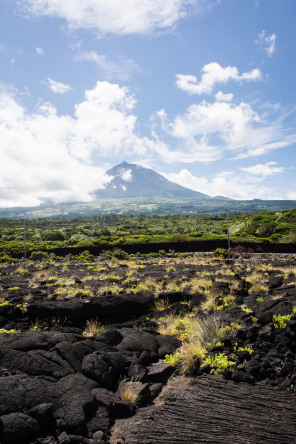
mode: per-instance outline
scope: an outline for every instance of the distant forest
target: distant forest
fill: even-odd
[[[143,214],[138,216],[128,215],[109,215],[88,217],[66,218],[34,219],[24,221],[4,218],[0,218],[0,252],[13,254],[24,251],[24,233],[27,249],[31,251],[70,247],[89,247],[102,246],[111,247],[129,244],[150,243],[160,243],[189,242],[203,240],[227,239],[227,226],[226,213],[211,215],[185,215],[147,216]],[[264,211],[256,214],[234,213],[229,213],[229,227],[231,239],[238,242],[296,243],[296,209],[281,211]]]

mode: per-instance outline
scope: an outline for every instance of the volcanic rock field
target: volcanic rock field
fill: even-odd
[[[227,260],[208,253],[172,253],[124,255],[110,253],[95,257],[86,253],[76,257],[50,257],[43,260],[23,260],[0,264],[0,444],[16,444],[187,443],[296,443],[296,372],[295,368],[296,346],[296,256],[280,254],[249,254]]]

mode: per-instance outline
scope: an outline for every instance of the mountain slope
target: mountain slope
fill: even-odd
[[[112,179],[105,189],[96,192],[96,197],[101,198],[153,198],[157,197],[168,198],[199,199],[212,199],[211,197],[176,184],[168,180],[161,175],[151,169],[143,167],[137,164],[131,164],[124,162],[108,170],[107,173]]]

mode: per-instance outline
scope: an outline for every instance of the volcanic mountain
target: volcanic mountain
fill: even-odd
[[[111,180],[104,190],[100,190],[96,192],[96,197],[101,198],[157,198],[180,199],[213,199],[209,196],[204,194],[176,184],[168,180],[164,177],[153,170],[136,164],[131,164],[124,162],[117,165],[107,171],[107,174],[113,178]]]

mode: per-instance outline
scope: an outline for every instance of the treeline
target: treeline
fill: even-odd
[[[198,240],[227,239],[227,230],[226,213],[215,215],[185,215],[147,216],[142,214],[138,216],[126,215],[110,215],[87,217],[81,217],[70,219],[60,218],[52,219],[32,219],[24,221],[0,218],[0,252],[15,253],[23,251],[24,247],[24,234],[28,250],[48,250],[55,248],[109,246],[117,246],[131,244],[190,242]],[[229,214],[230,235],[233,241],[241,242],[245,241],[279,243],[277,242],[292,243],[296,242],[296,209],[277,212],[266,211],[254,214],[236,213]]]

